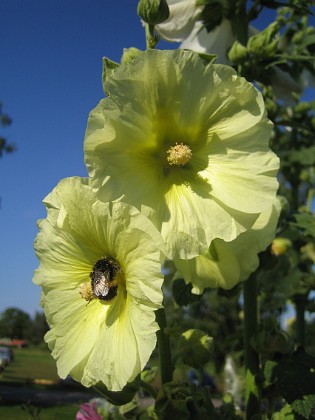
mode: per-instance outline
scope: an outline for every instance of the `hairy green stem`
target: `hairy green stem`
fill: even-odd
[[[151,25],[147,23],[145,25],[146,43],[146,48],[149,49],[154,49],[158,42],[158,38],[156,34],[154,32],[154,25]]]
[[[157,333],[157,340],[160,360],[160,364],[161,380],[162,384],[172,381],[173,377],[173,367],[171,349],[170,341],[169,336],[164,332],[167,326],[167,322],[164,308],[156,310],[156,319],[160,329]]]
[[[260,402],[261,398],[261,390],[256,380],[260,370],[258,353],[255,351],[251,345],[251,338],[257,332],[258,314],[257,289],[257,280],[254,272],[244,284],[244,346],[245,368],[245,387],[246,409],[246,419],[250,419],[254,416],[258,419],[261,414],[261,406]]]

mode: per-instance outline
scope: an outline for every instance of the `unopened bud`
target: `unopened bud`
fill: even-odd
[[[292,340],[286,332],[276,329],[271,331],[269,330],[262,330],[257,333],[252,337],[251,342],[252,347],[258,352],[268,354],[278,353],[285,354],[289,353],[292,348],[293,343]]]
[[[179,346],[180,350],[180,354],[184,363],[194,368],[199,368],[206,364],[209,361],[213,354],[214,347],[213,342],[213,338],[208,335],[202,331],[197,329],[191,329],[184,332],[181,336]]]
[[[163,22],[168,19],[170,13],[168,5],[166,0],[140,0],[138,4],[138,14],[142,19],[145,22],[151,25],[159,24]]]
[[[277,256],[281,255],[288,251],[288,249],[292,246],[292,242],[289,239],[281,237],[278,237],[273,240],[271,247],[272,254],[276,255]]]
[[[248,52],[247,53],[247,48],[237,41],[235,41],[230,49],[228,53],[228,57],[230,61],[236,64],[240,64],[244,62],[247,58]]]
[[[248,50],[256,55],[258,55],[263,58],[272,57],[274,56],[278,49],[279,37],[277,34],[278,30],[278,23],[273,23],[264,30],[256,35],[252,36],[248,41],[247,46]]]

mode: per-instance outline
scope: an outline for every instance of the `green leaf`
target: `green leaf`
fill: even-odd
[[[308,13],[313,14],[309,8],[303,5],[294,4],[291,2],[287,2],[268,0],[261,0],[261,4],[267,8],[276,9],[280,7],[289,7],[296,11],[297,12],[303,14]]]
[[[268,360],[265,365],[264,370],[264,374],[267,385],[270,385],[272,382],[273,373],[273,369],[277,366],[277,362]]]
[[[183,420],[203,420],[208,419],[219,420],[222,416],[217,416],[207,390],[204,388],[198,388],[191,384],[177,384],[171,382],[163,385],[158,394],[156,401],[155,407],[158,418],[162,420],[176,418]]]
[[[191,293],[192,288],[192,284],[185,284],[185,280],[180,278],[173,281],[172,287],[173,295],[175,302],[180,306],[184,306],[194,302],[197,302],[201,297],[201,295],[196,295]]]
[[[146,369],[141,372],[141,380],[148,383],[152,382],[155,378],[158,370],[158,368],[154,366],[153,367]]]
[[[112,404],[119,406],[129,403],[133,398],[136,392],[138,391],[140,384],[139,377],[132,382],[127,384],[122,390],[117,392],[108,390],[108,389],[104,384],[100,382],[93,387],[96,391],[106,398],[106,400]]]
[[[111,60],[106,57],[103,57],[103,62],[102,79],[103,89],[106,95],[109,93],[106,87],[106,81],[108,77],[113,72],[120,66],[119,63],[115,62]]]
[[[305,233],[314,237],[315,237],[315,219],[314,215],[305,213],[299,213],[294,215],[294,217],[297,223],[291,223],[294,225],[298,227],[299,228],[304,229]]]
[[[214,349],[213,338],[207,335],[204,331],[197,329],[189,329],[183,333],[178,342],[178,355],[182,358],[182,362],[194,368],[198,369],[200,368],[210,361],[213,356]]]
[[[291,406],[288,404],[287,404],[279,411],[281,412],[274,413],[272,417],[272,420],[295,420],[295,417],[293,413],[292,412]]]
[[[289,404],[291,404],[293,409],[300,414],[305,413],[315,407],[315,397],[314,393],[315,375],[315,357],[308,355],[302,348],[298,348],[292,355],[288,356],[279,357],[277,361],[267,361],[264,370],[265,378],[268,385],[273,384],[278,392]]]
[[[313,35],[309,35],[304,38],[302,44],[301,43],[300,47],[304,48],[310,45],[315,44],[315,34],[311,34]]]
[[[315,407],[315,396],[314,394],[312,395],[304,395],[303,399],[299,400],[295,400],[291,405],[292,409],[298,413],[299,414],[308,419],[309,418],[313,408]]]
[[[206,66],[210,64],[216,63],[215,62],[217,58],[217,56],[216,54],[198,53],[199,56],[203,61]]]
[[[313,166],[315,163],[315,146],[310,146],[312,147],[305,147],[298,150],[291,150],[289,156],[289,161],[293,163],[299,163],[304,166]]]

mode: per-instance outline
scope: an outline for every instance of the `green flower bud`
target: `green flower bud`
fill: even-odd
[[[213,342],[213,338],[209,336],[202,331],[197,329],[191,329],[184,332],[181,337],[179,342],[180,354],[184,363],[194,368],[199,368],[205,365],[209,361],[212,356],[214,347]]]
[[[300,174],[299,177],[299,179],[303,182],[311,182],[311,177],[309,171],[305,169],[303,169]]]
[[[272,243],[271,248],[272,253],[277,256],[281,255],[288,251],[288,249],[292,246],[292,242],[289,239],[281,237],[277,237],[279,238],[275,238]]]
[[[278,30],[278,24],[275,22],[267,27],[267,28],[258,34],[253,36],[248,40],[247,47],[250,52],[256,55],[258,55],[262,58],[272,57],[276,52],[278,48],[278,44],[279,40],[276,34]]]
[[[311,108],[311,104],[308,102],[301,102],[296,105],[294,110],[296,114],[297,113],[304,113],[310,110]]]
[[[155,411],[159,419],[170,419],[175,416],[181,419],[200,419],[215,418],[215,414],[213,406],[209,398],[208,391],[204,388],[199,387],[199,388],[192,384],[176,384],[171,382],[164,384],[158,393],[155,405]]]
[[[265,46],[264,51],[266,57],[271,57],[276,53],[278,46],[279,40],[277,37],[274,41],[269,44]]]
[[[138,4],[138,14],[142,19],[145,22],[151,25],[159,24],[165,21],[169,16],[169,8],[166,0],[140,0]]]
[[[271,346],[275,352],[283,354],[285,354],[289,353],[292,348],[293,343],[291,337],[283,331],[277,331],[273,338],[271,342]]]
[[[229,51],[228,56],[228,57],[230,61],[236,63],[236,64],[240,64],[244,62],[247,58],[248,52],[247,53],[247,48],[237,41],[236,40]]]
[[[302,43],[305,39],[305,32],[303,31],[298,31],[300,32],[295,33],[293,37],[292,38],[292,42],[296,44],[298,44]]]
[[[278,353],[285,354],[289,353],[292,348],[292,339],[285,332],[278,329],[278,328],[272,330],[265,328],[260,330],[252,339],[251,342],[252,347],[258,352],[268,354]]]

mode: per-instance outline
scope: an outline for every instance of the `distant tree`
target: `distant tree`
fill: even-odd
[[[9,153],[14,151],[16,147],[12,144],[8,143],[8,142],[4,137],[0,136],[0,157],[2,157],[3,153]],[[11,118],[6,114],[2,111],[2,104],[0,101],[0,125],[1,127],[5,127],[11,124],[12,122]]]
[[[0,337],[6,337],[18,339],[28,339],[32,324],[31,317],[25,312],[17,308],[9,308],[1,313],[0,318]]]
[[[29,334],[29,341],[33,344],[39,344],[43,342],[44,336],[47,331],[48,331],[49,327],[46,321],[46,320],[45,316],[43,312],[36,312],[34,317],[31,323],[31,326]]]

